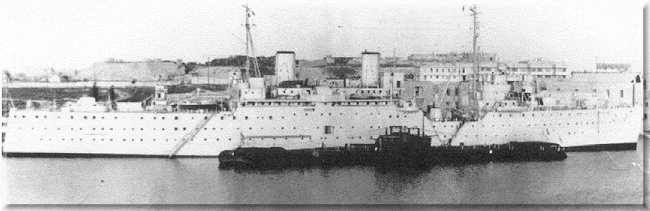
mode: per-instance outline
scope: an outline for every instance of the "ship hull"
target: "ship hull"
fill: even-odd
[[[568,152],[576,152],[597,151],[621,151],[632,150],[636,150],[637,146],[637,143],[621,143],[617,144],[601,144],[593,145],[581,146],[567,147],[564,149]]]
[[[502,144],[514,141],[547,142],[558,143],[568,151],[611,150],[623,150],[634,149],[639,134],[642,130],[641,108],[623,108],[550,111],[494,112],[486,114],[481,120],[474,122],[444,121],[432,121],[424,117],[421,111],[404,111],[389,103],[364,106],[318,103],[309,105],[240,107],[236,112],[220,112],[211,117],[208,113],[63,112],[10,110],[2,152],[8,156],[37,156],[70,157],[96,156],[115,157],[167,157],[172,154],[178,157],[217,157],[221,151],[243,147],[281,147],[289,150],[341,146],[352,143],[359,144],[370,144],[391,125],[403,125],[411,127],[424,127],[427,135],[432,136],[432,146],[448,145],[453,146],[463,146]],[[171,152],[196,126],[200,131],[176,153]],[[203,127],[198,128],[202,121],[208,121]]]

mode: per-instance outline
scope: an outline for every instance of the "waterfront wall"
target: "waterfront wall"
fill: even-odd
[[[92,87],[94,82],[99,87],[108,87],[112,86],[117,87],[153,87],[157,85],[175,85],[180,83],[174,81],[146,82],[136,82],[136,83],[121,81],[96,81],[98,82],[90,81],[85,81],[83,82],[67,82],[59,83],[37,82],[25,82],[3,83],[2,86],[4,88],[73,88]]]

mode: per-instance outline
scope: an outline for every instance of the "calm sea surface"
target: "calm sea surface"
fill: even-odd
[[[642,161],[636,151],[600,152],[569,153],[567,160],[556,162],[489,163],[482,164],[437,166],[429,169],[417,170],[410,169],[388,170],[371,167],[320,168],[254,171],[224,170],[218,168],[218,160],[214,158],[184,158],[171,160],[159,158],[5,158],[2,162],[6,171],[7,203],[36,203],[40,204],[61,203],[118,203],[123,204],[136,203],[153,204],[176,203],[190,204],[221,203],[316,203],[347,204],[369,203],[378,204],[389,203],[448,204],[466,203],[489,204],[541,204],[545,203],[560,204],[641,204],[643,200],[643,173],[637,165]]]

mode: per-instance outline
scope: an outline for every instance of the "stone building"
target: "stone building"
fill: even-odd
[[[181,60],[173,61],[152,60],[132,62],[117,61],[112,59],[107,62],[94,63],[91,67],[81,71],[77,76],[79,80],[102,81],[168,81],[185,74],[185,67]]]

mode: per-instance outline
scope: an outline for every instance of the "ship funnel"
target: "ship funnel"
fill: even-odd
[[[277,51],[275,57],[275,71],[276,83],[279,84],[285,81],[291,81],[295,80],[295,53],[292,51]]]
[[[379,62],[380,54],[377,52],[370,52],[366,51],[362,53],[362,59],[361,82],[362,87],[378,87],[379,83]]]

